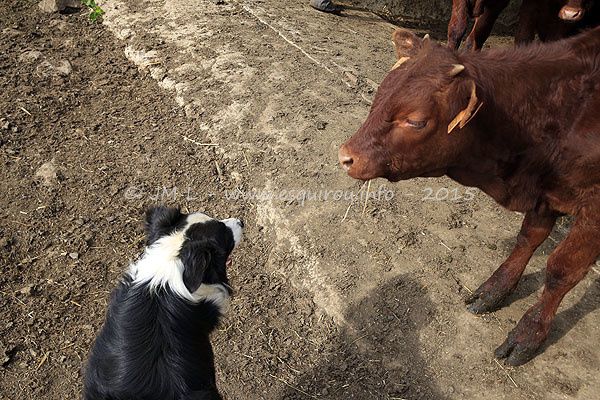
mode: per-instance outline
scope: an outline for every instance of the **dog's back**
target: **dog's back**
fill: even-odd
[[[216,386],[213,351],[209,339],[228,303],[231,290],[228,284],[226,269],[230,253],[241,239],[243,223],[235,218],[219,221],[200,213],[185,215],[174,209],[161,207],[149,211],[147,215],[148,245],[143,255],[129,270],[113,293],[105,323],[97,338],[89,358],[84,385],[84,400],[221,400]]]
[[[104,326],[97,339],[89,359],[85,385],[85,400],[166,399],[206,400],[221,399],[216,389],[212,347],[209,340],[209,334],[218,323],[219,311],[212,303],[189,304],[164,288],[162,293],[153,294],[144,285],[132,287],[131,278],[127,277],[114,293]]]

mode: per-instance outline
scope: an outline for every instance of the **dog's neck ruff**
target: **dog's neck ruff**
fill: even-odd
[[[130,266],[128,273],[132,279],[132,285],[138,285],[147,284],[150,291],[155,292],[159,289],[167,287],[179,297],[193,303],[198,303],[203,301],[211,302],[217,306],[223,314],[229,306],[229,292],[224,284],[202,284],[193,294],[188,290],[183,281],[184,266],[179,257],[179,253],[185,238],[185,228],[159,239],[151,245],[146,248],[141,258]]]

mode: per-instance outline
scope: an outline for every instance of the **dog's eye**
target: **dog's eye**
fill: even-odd
[[[425,120],[421,121],[408,119],[406,120],[406,124],[412,128],[417,129],[417,130],[422,129],[427,125],[427,121]]]

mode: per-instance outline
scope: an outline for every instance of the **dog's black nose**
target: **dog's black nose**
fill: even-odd
[[[244,228],[244,222],[242,220],[238,220],[238,222],[241,228]]]

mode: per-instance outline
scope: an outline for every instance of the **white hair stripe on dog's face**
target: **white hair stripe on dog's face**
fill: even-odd
[[[186,220],[187,224],[184,230],[188,228],[191,225],[198,223],[202,223],[207,222],[212,220],[214,219],[210,217],[205,214],[201,213],[197,213],[189,214]]]
[[[223,313],[228,306],[229,294],[226,288],[220,284],[207,285],[203,283],[194,293],[190,293],[183,281],[184,266],[179,257],[179,253],[186,238],[185,234],[188,228],[194,224],[208,222],[214,220],[201,212],[188,215],[185,227],[170,234],[162,237],[146,248],[145,252],[139,260],[131,265],[128,272],[133,281],[133,285],[148,283],[149,290],[154,291],[167,285],[178,296],[191,302],[212,301]]]

